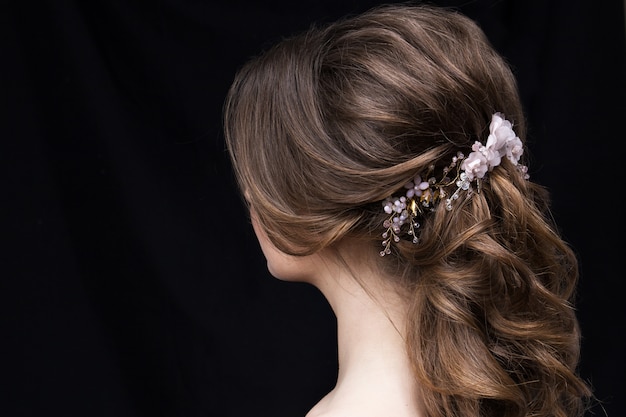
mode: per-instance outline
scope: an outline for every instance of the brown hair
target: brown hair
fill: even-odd
[[[468,153],[476,139],[484,143],[493,112],[503,112],[523,141],[525,136],[525,124],[515,79],[507,63],[494,50],[479,27],[470,19],[452,10],[427,6],[386,5],[286,39],[248,62],[236,75],[225,104],[225,136],[240,187],[258,215],[259,222],[277,248],[291,255],[309,255],[349,237],[371,244],[374,253],[379,252],[384,214],[380,202],[401,189],[416,173],[448,165],[458,150]],[[410,305],[407,347],[431,417],[456,416],[581,416],[589,389],[575,372],[579,357],[579,327],[572,304],[578,273],[576,257],[549,221],[547,192],[540,186],[524,179],[507,159],[490,173],[481,191],[447,211],[442,203],[422,219],[420,243],[398,242],[392,255],[379,259],[382,266],[398,274]]]

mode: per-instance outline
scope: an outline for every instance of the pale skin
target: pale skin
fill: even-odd
[[[273,276],[281,280],[307,282],[317,287],[327,299],[337,318],[339,371],[336,386],[307,413],[305,417],[425,417],[416,379],[412,373],[404,342],[404,319],[407,307],[391,286],[386,284],[369,256],[377,253],[368,253],[366,257],[353,243],[338,250],[345,263],[338,260],[336,251],[326,250],[309,256],[297,257],[288,255],[278,250],[269,240],[259,225],[253,211],[251,211],[252,224],[267,262],[268,269]]]

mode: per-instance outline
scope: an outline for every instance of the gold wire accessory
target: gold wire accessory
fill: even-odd
[[[489,136],[485,145],[478,141],[473,144],[472,151],[467,157],[461,152],[457,152],[448,166],[443,168],[442,177],[439,181],[432,175],[435,169],[433,165],[429,166],[428,170],[423,176],[427,181],[422,180],[422,175],[418,175],[404,186],[407,190],[402,197],[389,197],[382,202],[384,211],[390,216],[383,222],[384,229],[381,256],[390,255],[392,242],[399,242],[402,234],[406,233],[415,245],[419,242],[418,231],[420,225],[417,219],[428,212],[433,211],[439,201],[444,200],[447,211],[452,210],[452,203],[460,197],[462,193],[467,193],[467,198],[473,194],[472,182],[476,183],[477,192],[480,192],[482,180],[488,172],[500,164],[503,157],[507,158],[516,166],[526,180],[528,178],[527,167],[518,163],[523,151],[522,143],[513,130],[511,122],[505,119],[502,113],[495,113],[492,117]],[[457,188],[449,197],[446,188],[454,184]],[[450,172],[454,173],[454,177],[450,177]]]

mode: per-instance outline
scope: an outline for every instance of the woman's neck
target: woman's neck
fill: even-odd
[[[359,276],[360,284],[350,272],[343,268],[338,268],[325,275],[321,275],[315,284],[326,297],[337,318],[339,372],[336,386],[307,416],[359,415],[364,417],[386,416],[420,416],[421,403],[418,396],[418,389],[406,351],[404,336],[406,307],[399,296],[387,285],[380,285],[381,277],[373,277],[370,270],[361,269]]]

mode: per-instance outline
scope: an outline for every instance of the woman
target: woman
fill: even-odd
[[[572,303],[578,274],[576,257],[549,220],[546,190],[530,181],[523,159],[524,119],[514,75],[473,21],[449,9],[404,4],[383,6],[286,39],[246,64],[237,74],[225,103],[225,136],[240,187],[249,206],[252,223],[272,275],[281,279],[312,283],[325,295],[337,317],[339,370],[336,387],[309,412],[308,416],[465,416],[582,416],[590,390],[575,372],[579,358],[579,327]]]

